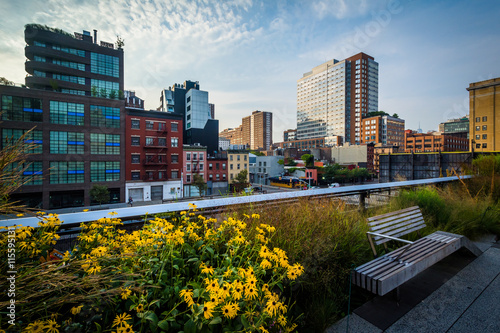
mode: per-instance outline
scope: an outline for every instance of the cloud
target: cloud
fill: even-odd
[[[312,7],[317,17],[321,20],[325,18],[332,17],[339,19],[343,19],[352,17],[361,16],[366,14],[370,7],[370,6],[367,0],[322,0],[313,2]]]

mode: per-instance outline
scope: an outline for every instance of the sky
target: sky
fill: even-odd
[[[500,76],[500,0],[474,0],[431,1],[419,0],[266,0],[189,1],[185,0],[0,0],[0,75],[17,83],[24,83],[25,74],[24,65],[24,25],[28,23],[43,24],[70,32],[77,32],[98,30],[98,40],[115,42],[118,34],[124,41],[125,90],[133,90],[144,100],[147,110],[159,107],[161,90],[186,80],[199,81],[201,89],[209,92],[209,102],[214,104],[220,130],[241,125],[241,119],[256,110],[273,112],[273,141],[283,141],[283,130],[296,128],[296,81],[312,68],[332,59],[342,60],[360,52],[373,56],[379,64],[379,110],[397,114],[406,121],[406,129],[437,130],[439,122],[467,115],[469,111],[467,86],[471,83]]]

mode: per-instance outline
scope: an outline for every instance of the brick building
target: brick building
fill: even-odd
[[[153,111],[148,111],[130,108],[126,108],[126,123],[125,127],[126,139],[126,198],[132,197],[133,201],[145,201],[174,199],[182,196],[181,172],[183,164],[182,132],[183,124],[183,117],[172,113]]]
[[[453,135],[441,134],[437,132],[435,133],[417,133],[411,130],[406,130],[405,133],[404,150],[406,153],[429,152],[442,152],[465,151],[469,151],[469,141],[467,138],[459,137]]]
[[[207,169],[206,165],[207,161],[207,147],[199,145],[183,145],[183,154],[184,158],[183,173],[183,193],[184,197],[192,197],[201,195],[196,187],[192,185],[194,180],[194,175],[197,174],[202,177],[205,183],[207,183]]]

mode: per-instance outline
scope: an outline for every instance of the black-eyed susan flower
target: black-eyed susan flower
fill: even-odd
[[[205,281],[206,286],[207,284],[206,290],[209,292],[215,292],[217,293],[219,289],[219,284],[217,280],[215,279],[210,279],[206,278]]]
[[[193,305],[194,305],[194,301],[192,297],[193,297],[193,293],[192,289],[182,289],[179,293],[180,297],[184,298],[184,301],[187,303],[189,307]]]
[[[247,287],[245,292],[245,296],[247,300],[251,300],[258,297],[258,293],[256,288],[254,287]]]
[[[222,307],[222,312],[225,317],[231,319],[237,316],[237,312],[239,309],[239,307],[237,303],[228,303]]]
[[[75,315],[81,312],[81,310],[83,307],[83,305],[79,305],[81,306],[72,307],[70,311],[73,315]]]
[[[270,263],[267,259],[263,259],[261,263],[260,264],[261,267],[266,270],[271,268],[272,266],[271,261]]]
[[[134,333],[134,332],[131,326],[126,322],[124,322],[122,327],[117,328],[117,333]]]
[[[138,304],[135,309],[138,313],[142,313],[144,311],[144,307],[143,304]]]
[[[61,326],[57,324],[56,320],[52,319],[48,319],[50,320],[47,320],[44,326],[44,328],[45,332],[50,333],[59,333],[58,327],[60,327]]]
[[[205,319],[209,319],[213,317],[213,311],[216,305],[215,303],[211,302],[207,302],[204,304],[203,311]]]
[[[40,333],[44,331],[45,326],[42,320],[37,320],[33,323],[31,323],[24,329],[28,332],[36,333]]]
[[[129,314],[125,313],[121,314],[118,314],[115,318],[113,322],[112,327],[118,326],[122,326],[123,324],[127,324],[126,321],[132,319],[132,318]]]

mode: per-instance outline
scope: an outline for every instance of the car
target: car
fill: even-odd
[[[333,188],[340,187],[340,184],[338,183],[331,183],[333,184],[329,184],[328,187],[329,188]]]

